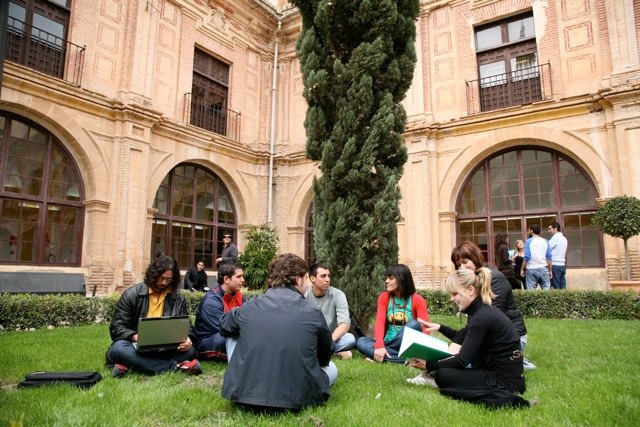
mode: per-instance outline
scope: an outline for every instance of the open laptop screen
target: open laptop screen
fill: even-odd
[[[183,342],[187,339],[190,322],[189,316],[178,316],[174,317],[140,318],[138,324],[138,333],[137,352],[176,350],[179,344]]]

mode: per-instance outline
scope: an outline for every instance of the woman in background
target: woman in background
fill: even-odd
[[[408,267],[402,264],[396,264],[388,267],[385,273],[386,277],[386,290],[380,294],[378,299],[374,338],[366,337],[359,338],[356,343],[356,348],[371,361],[381,362],[386,361],[398,363],[405,363],[404,359],[400,359],[398,355],[403,335],[403,327],[408,327],[419,331],[423,329],[417,320],[418,318],[428,321],[429,317],[427,305],[422,296],[417,293],[411,273]]]
[[[509,254],[509,240],[507,232],[498,232],[495,237],[495,260],[497,269],[504,274],[511,285],[512,289],[519,289],[520,284],[516,277],[513,266],[513,261]]]
[[[515,289],[524,289],[523,277],[521,274],[521,269],[524,259],[524,248],[525,244],[523,240],[516,240],[514,247],[515,251],[512,257],[514,274],[516,279],[518,282],[518,287]]]

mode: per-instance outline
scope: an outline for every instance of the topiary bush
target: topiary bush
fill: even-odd
[[[629,196],[619,196],[609,200],[597,210],[591,221],[598,226],[603,233],[615,237],[622,238],[624,243],[626,280],[631,280],[631,276],[629,258],[628,239],[640,234],[640,199]]]

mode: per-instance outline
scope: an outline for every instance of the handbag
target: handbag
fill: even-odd
[[[63,372],[34,372],[26,375],[24,380],[19,383],[19,387],[39,387],[54,384],[67,384],[81,388],[86,389],[94,385],[102,379],[101,375],[97,372],[65,371]]]

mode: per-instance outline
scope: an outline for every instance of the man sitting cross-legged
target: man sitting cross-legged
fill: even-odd
[[[189,316],[188,306],[185,298],[178,289],[180,274],[179,266],[173,257],[161,256],[151,262],[145,273],[144,281],[127,289],[118,300],[109,329],[113,341],[106,354],[107,365],[113,365],[113,377],[122,377],[131,369],[151,375],[179,370],[189,374],[201,374],[201,370],[192,342],[195,337],[193,328],[189,325],[189,337],[173,351],[138,353],[136,349],[138,338],[138,321],[142,318]]]
[[[228,354],[232,351],[226,338],[219,334],[220,320],[223,314],[235,307],[241,306],[245,300],[240,290],[244,283],[243,271],[240,265],[228,263],[219,265],[218,274],[218,280],[219,286],[205,294],[202,298],[196,314],[195,329],[198,340],[197,349],[200,360],[214,359],[226,361]]]
[[[312,264],[309,270],[309,276],[312,286],[307,289],[304,297],[321,310],[329,328],[332,332],[332,337],[334,344],[334,354],[342,359],[350,359],[352,356],[350,349],[354,347],[356,341],[354,335],[348,332],[350,328],[350,321],[348,303],[345,294],[340,290],[330,286],[330,271],[327,265],[320,263]]]

